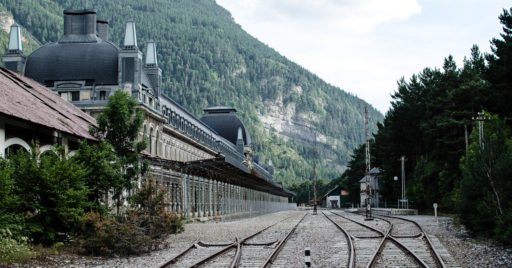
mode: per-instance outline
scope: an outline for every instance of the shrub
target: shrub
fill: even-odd
[[[137,254],[148,251],[151,244],[151,240],[145,233],[144,229],[140,227],[136,219],[132,218],[127,218],[121,221],[117,218],[113,217],[108,217],[101,218],[99,214],[95,212],[89,212],[83,218],[82,230],[83,234],[79,242],[83,253],[95,255],[118,255],[123,256]]]
[[[16,202],[12,202],[10,210],[23,217],[20,224],[24,226],[23,234],[30,237],[36,243],[42,243],[46,245],[50,245],[58,241],[62,234],[73,234],[80,226],[80,221],[84,211],[89,208],[90,204],[87,200],[88,189],[84,182],[87,171],[86,167],[71,158],[65,156],[63,146],[40,155],[34,147],[31,153],[20,150],[15,154],[9,156],[8,162],[13,171],[10,175],[13,185],[11,193]]]
[[[167,194],[164,188],[156,185],[152,182],[147,182],[135,193],[131,199],[132,208],[128,209],[123,215],[117,216],[107,216],[101,217],[100,213],[92,212],[87,213],[82,219],[81,238],[79,241],[79,245],[83,252],[87,254],[98,255],[118,255],[123,256],[143,253],[148,251],[162,241],[158,239],[170,233],[182,232],[183,228],[183,220],[177,213],[165,211],[167,205],[166,198]]]
[[[28,245],[27,242],[28,239],[25,237],[21,237],[20,242],[12,237],[12,234],[9,229],[0,229],[0,263],[17,263],[24,262],[31,258],[33,254]]]
[[[133,214],[139,219],[141,226],[145,228],[146,234],[155,239],[167,234],[181,232],[183,229],[183,221],[180,216],[174,212],[170,212],[165,209],[169,203],[167,199],[168,193],[165,187],[157,185],[151,180],[150,180],[143,183],[142,187],[131,197],[131,204],[133,208],[129,213]]]

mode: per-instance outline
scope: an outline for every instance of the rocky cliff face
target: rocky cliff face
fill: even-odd
[[[292,141],[298,144],[306,146],[317,150],[320,155],[322,163],[332,168],[341,173],[346,169],[346,164],[341,162],[336,152],[340,142],[336,138],[327,136],[315,130],[313,126],[318,123],[321,117],[311,112],[305,113],[297,113],[295,103],[284,104],[282,96],[279,96],[275,101],[264,101],[265,113],[258,115],[259,120],[263,123],[265,130],[276,134],[285,141]],[[303,90],[299,87],[295,87],[294,90],[301,94]]]

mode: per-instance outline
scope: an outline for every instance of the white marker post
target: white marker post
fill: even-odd
[[[311,264],[310,247],[306,247],[305,250],[305,258],[304,256],[305,263],[307,267],[311,267]]]
[[[437,209],[438,205],[437,203],[433,203],[433,205],[435,216],[436,222],[438,223],[437,213]]]

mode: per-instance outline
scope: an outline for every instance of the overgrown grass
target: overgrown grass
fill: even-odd
[[[31,250],[28,244],[28,240],[26,237],[22,237],[19,241],[13,238],[11,233],[9,229],[0,229],[0,264],[5,263],[23,263],[28,261],[34,254]]]

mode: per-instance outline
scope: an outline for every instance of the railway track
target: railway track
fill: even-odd
[[[450,262],[450,256],[440,255],[420,225],[409,219],[385,216],[376,216],[374,221],[364,221],[363,216],[350,213],[330,211],[319,211],[318,215],[311,215],[311,212],[295,215],[276,222],[245,237],[235,237],[232,241],[220,243],[206,243],[199,240],[195,241],[170,260],[158,267],[304,267],[304,249],[308,246],[311,250],[311,263],[313,267],[440,267],[458,267],[455,263]]]
[[[338,224],[344,227],[344,228],[348,233],[353,241],[354,248],[355,254],[355,258],[354,262],[356,267],[366,267],[367,263],[371,260],[375,251],[376,251],[383,236],[378,230],[375,230],[375,228],[383,229],[384,225],[388,225],[385,221],[375,222],[372,223],[374,228],[369,228],[356,221],[331,211],[328,212],[335,216],[335,217],[330,218]]]
[[[198,267],[202,266],[207,267],[257,267],[264,266],[267,260],[266,256],[271,256],[273,253],[272,245],[278,245],[283,244],[287,237],[291,235],[306,215],[305,213],[300,219],[295,218],[292,216],[268,226],[244,238],[239,239],[235,237],[235,241],[223,243],[206,243],[197,240],[173,258],[162,264],[158,267]]]
[[[387,230],[383,231],[367,225],[353,219],[349,215],[343,216],[336,213],[335,214],[361,226],[381,233],[383,237],[373,255],[365,267],[398,266],[402,267],[407,266],[434,267],[447,267],[443,260],[432,244],[428,236],[423,230],[419,224],[411,220],[395,217],[386,217],[376,216],[376,220],[385,221],[388,225]]]
[[[297,227],[297,231],[292,235],[277,257],[272,263],[271,267],[304,267],[305,263],[304,256],[304,251],[307,246],[311,251],[311,267],[355,267],[354,262],[355,257],[353,244],[348,233],[342,226],[331,220],[328,215],[319,212],[317,215],[308,214],[301,224]]]

